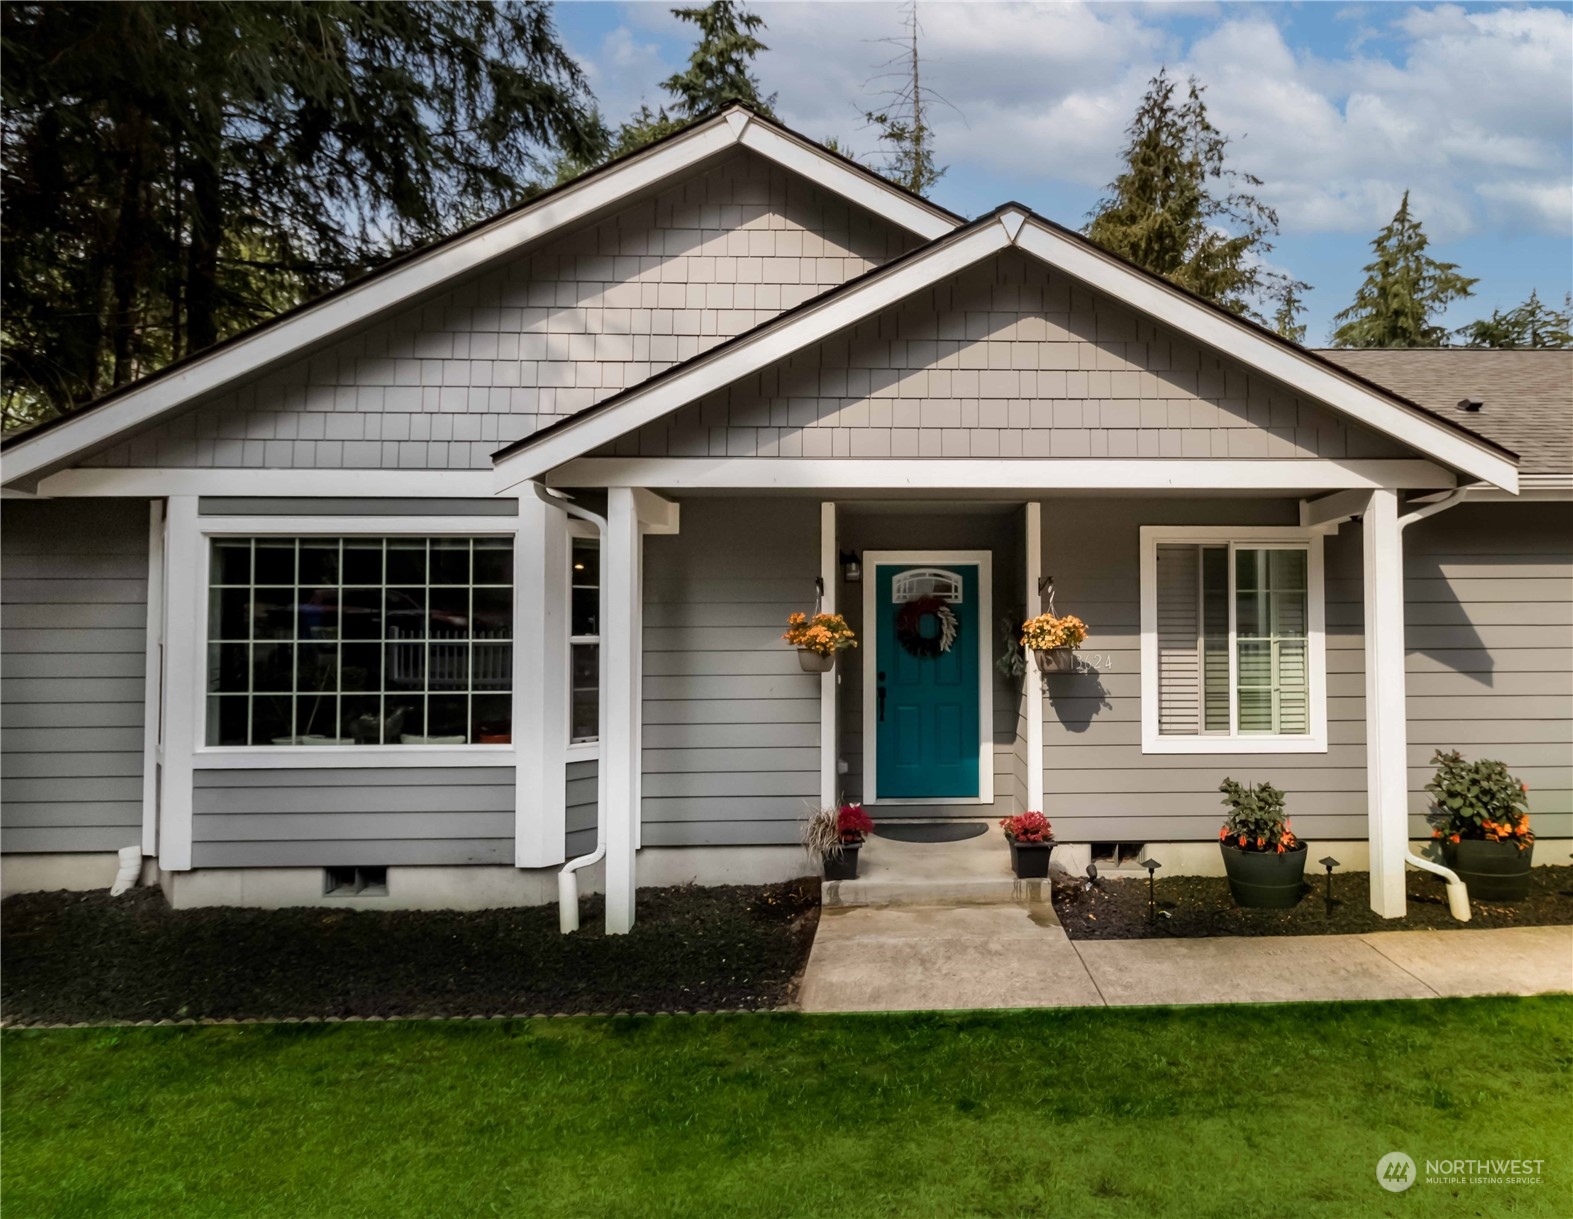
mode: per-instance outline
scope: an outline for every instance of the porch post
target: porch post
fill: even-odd
[[[526,484],[518,501],[519,523],[515,551],[515,675],[513,701],[513,738],[516,755],[515,866],[525,868],[556,866],[565,860],[566,783],[564,749],[568,740],[567,703],[567,671],[568,535],[566,514],[539,502]]]
[[[190,870],[193,852],[194,755],[204,699],[206,658],[201,645],[200,615],[205,612],[208,554],[199,529],[197,496],[182,496],[168,497],[165,546],[167,556],[164,602],[164,637],[167,642],[164,659],[163,753],[160,782],[159,868],[169,871]]]
[[[1365,691],[1371,908],[1384,919],[1405,915],[1405,859],[1408,836],[1407,724],[1403,604],[1404,582],[1402,542],[1397,513],[1397,491],[1385,488],[1373,491],[1362,519],[1365,652]]]
[[[1030,656],[1023,682],[1023,695],[1025,702],[1026,785],[1024,811],[1044,811],[1045,793],[1044,775],[1043,692],[1042,681]],[[1042,572],[1041,502],[1031,501],[1025,505],[1025,551],[1026,615],[1031,618],[1041,611],[1038,588]]]
[[[820,707],[820,805],[828,807],[836,803],[838,782],[837,765],[837,696],[839,677],[837,669],[833,668],[821,676]],[[836,503],[827,501],[821,503],[821,532],[820,563],[823,586],[822,612],[829,615],[837,612],[838,561]],[[866,639],[863,646],[873,646]]]
[[[604,715],[605,735],[602,751],[605,833],[606,933],[619,935],[632,929],[635,913],[637,823],[639,818],[637,777],[640,765],[640,709],[638,703],[639,680],[635,667],[642,624],[639,580],[641,535],[634,489],[614,486],[608,490],[607,529],[603,547],[603,578],[607,595],[607,616],[601,634],[601,662],[605,667],[603,686],[607,703]]]

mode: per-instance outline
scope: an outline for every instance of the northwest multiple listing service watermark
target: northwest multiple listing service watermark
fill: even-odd
[[[1431,1186],[1439,1185],[1502,1186],[1540,1185],[1544,1159],[1491,1158],[1483,1159],[1459,1158],[1425,1159],[1423,1173],[1417,1170],[1416,1162],[1404,1152],[1394,1151],[1383,1155],[1376,1166],[1376,1177],[1382,1188],[1391,1192],[1401,1192],[1416,1184]]]

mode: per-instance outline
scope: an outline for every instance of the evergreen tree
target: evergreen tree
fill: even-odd
[[[886,104],[881,110],[866,112],[867,122],[877,129],[879,142],[886,147],[875,159],[877,169],[884,177],[924,197],[948,169],[936,163],[933,145],[933,133],[927,116],[933,93],[922,84],[919,39],[921,28],[918,20],[916,0],[905,7],[904,20],[908,33],[903,38],[882,40],[899,47],[899,55],[884,65],[889,70],[883,75],[895,77],[898,83],[886,92]]]
[[[1436,261],[1425,253],[1429,242],[1418,219],[1411,214],[1407,189],[1393,218],[1371,243],[1376,258],[1364,268],[1367,275],[1352,304],[1332,319],[1341,324],[1332,336],[1334,346],[1357,348],[1438,347],[1446,344],[1449,332],[1434,320],[1452,301],[1469,296],[1476,279],[1459,275],[1457,264]]]
[[[1494,310],[1489,318],[1476,321],[1454,332],[1470,347],[1509,349],[1566,349],[1573,346],[1573,294],[1566,295],[1563,309],[1559,311],[1540,302],[1534,290],[1524,303],[1505,313]]]
[[[1123,152],[1124,167],[1090,217],[1085,235],[1107,250],[1232,311],[1257,316],[1252,306],[1271,279],[1260,267],[1260,257],[1272,248],[1269,237],[1278,232],[1277,214],[1250,194],[1262,181],[1225,165],[1228,140],[1209,120],[1200,83],[1190,80],[1183,101],[1165,68],[1152,80],[1127,133],[1130,140]]]
[[[12,3],[0,10],[5,153],[3,382],[7,425],[55,414],[238,331],[413,245],[436,238],[528,195],[555,148],[590,157],[601,135],[581,71],[558,43],[548,5],[540,0],[500,3],[436,0],[419,5],[384,1],[146,3]]]
[[[1304,344],[1308,327],[1298,320],[1305,309],[1302,293],[1310,289],[1310,285],[1286,276],[1275,276],[1272,281],[1264,290],[1264,294],[1269,301],[1276,302],[1276,308],[1271,319],[1271,328],[1280,336],[1298,344]]]

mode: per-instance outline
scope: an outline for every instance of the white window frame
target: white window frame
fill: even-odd
[[[1323,535],[1312,528],[1260,526],[1141,526],[1140,531],[1140,667],[1142,750],[1143,754],[1177,754],[1326,753],[1328,749],[1327,722],[1327,682]],[[1229,656],[1230,727],[1228,733],[1162,734],[1159,729],[1159,681],[1157,623],[1157,551],[1160,544],[1225,545],[1229,550]],[[1299,548],[1307,551],[1309,734],[1239,734],[1237,726],[1237,657],[1235,587],[1235,553],[1237,549]]]
[[[193,689],[198,706],[193,709],[192,769],[323,769],[403,767],[517,767],[524,683],[518,680],[523,622],[520,578],[524,557],[520,552],[521,517],[376,517],[200,516],[196,517],[195,592],[193,647],[168,649],[170,665],[177,665],[184,656],[189,687],[170,681],[171,687]],[[511,692],[514,745],[211,746],[206,743],[207,698],[206,689],[209,618],[207,610],[213,541],[225,538],[289,537],[294,538],[355,536],[412,537],[502,537],[514,539],[514,688]]]
[[[598,551],[602,549],[599,531],[588,522],[571,518],[567,523],[568,540],[565,579],[566,604],[564,608],[564,645],[565,653],[563,703],[565,712],[562,723],[564,758],[567,762],[599,759],[600,753],[600,738],[576,741],[572,738],[573,715],[573,648],[575,644],[596,644],[598,651],[598,673],[601,660],[602,636],[581,636],[572,634],[573,598],[573,540],[584,539],[597,543]],[[604,567],[598,577],[598,581],[605,581]]]

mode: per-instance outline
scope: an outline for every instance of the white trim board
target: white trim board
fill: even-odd
[[[1309,459],[993,459],[589,458],[576,459],[550,472],[549,485],[580,488],[626,486],[684,490],[778,489],[957,490],[984,492],[999,498],[1019,498],[1022,491],[1069,490],[1218,490],[1271,491],[1282,495],[1353,488],[1450,488],[1457,482],[1452,472],[1428,461],[1408,459],[1347,460]]]
[[[1239,526],[1140,526],[1140,675],[1142,754],[1177,754],[1326,753],[1328,748],[1325,595],[1322,532],[1315,527]],[[1310,733],[1303,735],[1238,735],[1236,731],[1235,614],[1233,545],[1302,546],[1307,550],[1307,619]],[[1230,734],[1164,735],[1159,730],[1159,685],[1157,625],[1157,548],[1161,543],[1228,544],[1231,548],[1229,570],[1230,634]]]
[[[158,497],[172,495],[303,498],[492,498],[494,480],[490,470],[393,470],[86,467],[66,470],[41,478],[35,497]]]
[[[365,279],[275,324],[269,325],[125,392],[118,399],[34,435],[21,438],[5,453],[3,479],[24,479],[160,417],[410,303],[461,276],[473,273],[563,228],[593,218],[734,147],[742,146],[927,240],[951,231],[959,223],[945,212],[862,171],[824,149],[736,106],[708,121],[518,210]]]
[[[1269,377],[1437,460],[1511,492],[1517,489],[1517,465],[1496,449],[1321,363],[1315,358],[1075,240],[1018,208],[1006,208],[821,300],[638,386],[604,409],[592,409],[518,447],[500,450],[495,460],[499,491],[544,475],[559,466],[851,326],[1012,246]]]
[[[898,806],[905,805],[975,807],[994,804],[992,623],[992,550],[914,550],[910,551],[864,551],[863,556],[863,694],[863,802],[869,806]],[[874,624],[878,566],[974,565],[978,568],[979,734],[979,794],[975,797],[878,798],[877,791],[877,633]]]

